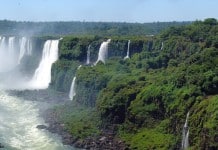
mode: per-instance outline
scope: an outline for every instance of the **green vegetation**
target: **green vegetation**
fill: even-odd
[[[53,68],[52,81],[51,88],[68,92],[70,87],[70,82],[76,74],[76,95],[73,102],[80,106],[94,110],[94,114],[90,111],[90,117],[99,121],[101,126],[116,125],[119,129],[116,135],[131,145],[131,149],[179,149],[181,145],[182,129],[185,122],[186,115],[188,111],[190,112],[189,127],[190,135],[189,137],[190,149],[218,149],[218,132],[217,123],[218,103],[218,23],[216,19],[209,18],[202,22],[198,21],[186,26],[180,27],[172,27],[162,32],[158,35],[154,37],[148,37],[126,36],[121,37],[113,36],[102,37],[98,36],[82,36],[78,37],[70,36],[63,39],[60,46],[60,60],[56,62]],[[97,53],[101,42],[108,38],[113,39],[109,45],[109,58],[105,64],[99,63],[93,67],[86,65],[77,70],[78,65],[85,63],[87,47],[91,44],[91,63],[97,61]],[[68,122],[67,127],[71,133],[75,134],[80,137],[85,137],[84,134],[78,135],[77,128],[70,116],[71,112],[66,112],[60,115],[69,114],[67,118],[63,117],[61,121]],[[126,55],[127,43],[130,38],[131,42],[130,49],[131,58],[126,60],[122,58]],[[86,113],[86,110],[81,110],[77,117],[81,114]],[[93,124],[92,129],[98,129]]]
[[[120,133],[120,134],[124,140],[129,142],[131,146],[131,149],[156,149],[161,150],[172,149],[175,144],[175,140],[173,135],[168,134],[164,133],[161,133],[160,131],[153,129],[148,129],[144,128],[146,129],[141,129],[135,133],[129,133],[123,132],[125,133]]]
[[[173,26],[180,26],[188,24],[190,24],[190,22],[167,22],[141,23],[128,23],[122,22],[124,23],[114,22],[81,22],[77,21],[65,22],[20,22],[5,20],[0,20],[0,34],[3,35],[24,35],[31,36],[29,35],[45,36],[50,35],[54,36],[67,35],[71,34],[74,35],[94,35],[109,36],[116,35],[120,36],[129,35],[154,35],[167,28]]]
[[[55,114],[54,114],[57,118],[60,121],[64,124],[64,128],[76,138],[84,138],[92,136],[97,136],[100,132],[98,128],[100,125],[99,117],[94,109],[90,108],[79,107],[79,106],[71,104],[65,104],[67,105],[57,107],[55,108],[54,109]]]

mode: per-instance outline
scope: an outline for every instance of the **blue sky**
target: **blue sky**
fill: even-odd
[[[0,0],[0,20],[4,19],[22,21],[98,21],[131,22],[138,22],[145,23],[143,22],[170,21],[187,21],[202,20],[206,18],[212,17],[218,19],[218,0]]]

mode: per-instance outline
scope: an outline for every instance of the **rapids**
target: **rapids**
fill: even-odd
[[[43,129],[41,130],[35,127],[38,125],[46,125],[44,121],[40,116],[40,112],[41,108],[48,104],[44,102],[40,102],[22,99],[21,97],[13,96],[10,95],[5,91],[0,90],[0,143],[3,144],[6,150],[73,150],[73,148],[62,144],[61,139],[57,134],[53,134]]]

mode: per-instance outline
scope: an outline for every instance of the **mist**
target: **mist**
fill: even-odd
[[[59,40],[47,40],[43,42],[41,40],[41,46],[33,42],[33,39],[26,37],[8,37],[2,36],[0,39],[0,89],[15,90],[25,90],[44,89],[48,88],[49,84],[51,80],[51,67],[54,62],[58,59],[58,46]],[[35,54],[40,53],[35,51],[42,51],[41,55],[38,55],[39,59]],[[38,45],[34,47],[33,45]],[[42,47],[44,49],[39,49]],[[37,42],[37,40],[34,41]]]
[[[29,55],[31,55],[31,51],[30,40],[25,37],[8,37],[2,36],[0,39],[0,88],[3,89],[15,89],[16,86],[19,90],[19,87],[22,85],[23,88],[25,81],[26,83],[28,79],[27,75],[22,74],[19,68],[22,66],[21,62],[23,58]]]

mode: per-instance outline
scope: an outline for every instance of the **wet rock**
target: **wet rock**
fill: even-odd
[[[104,136],[99,139],[101,141],[105,141],[106,139],[106,137]]]
[[[44,117],[46,121],[49,125],[46,129],[50,132],[59,134],[62,138],[62,140],[63,144],[70,145],[75,147],[78,148],[94,150],[129,150],[129,146],[127,145],[121,140],[117,138],[116,137],[116,127],[114,126],[109,127],[105,129],[105,128],[101,130],[101,132],[99,136],[88,137],[85,139],[81,139],[72,135],[64,129],[65,125],[63,123],[58,121],[55,113],[52,112],[48,112]]]
[[[75,147],[79,148],[83,148],[84,143],[83,142],[82,140],[77,140],[74,144]]]
[[[0,148],[4,148],[4,147],[0,142]]]
[[[214,141],[218,143],[218,135],[217,133],[214,137]]]
[[[47,126],[45,125],[37,125],[36,128],[41,129],[47,129]]]

